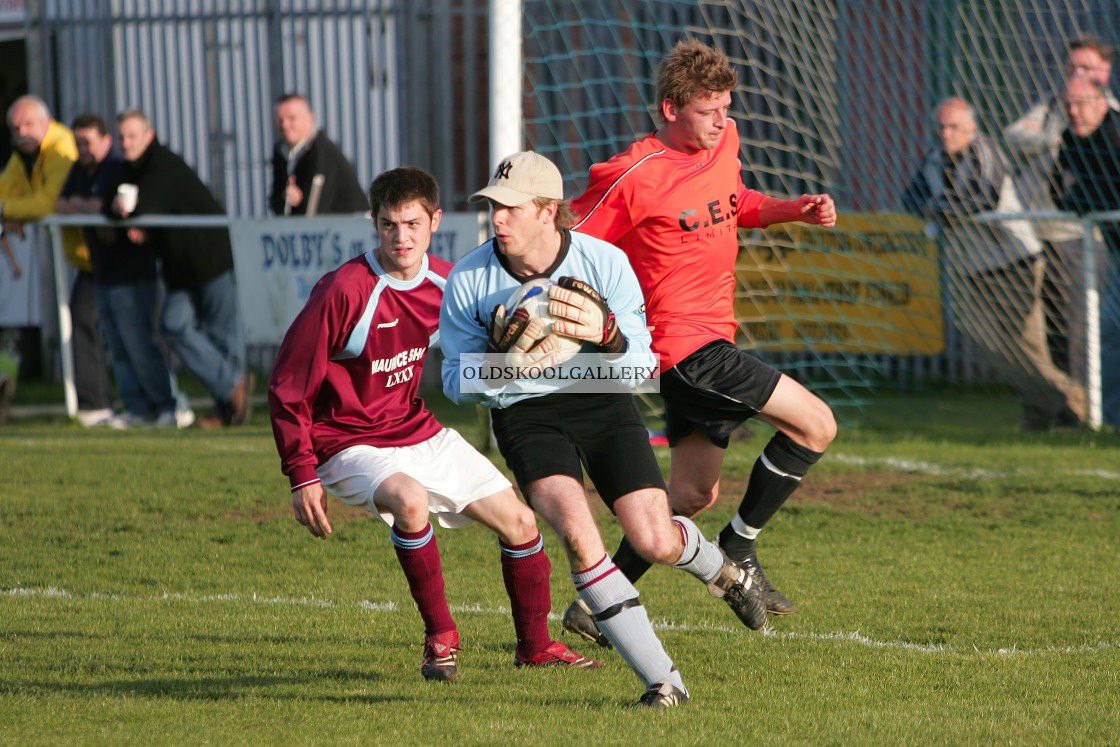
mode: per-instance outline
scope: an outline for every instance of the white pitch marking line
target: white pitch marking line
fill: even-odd
[[[826,642],[849,642],[873,648],[905,650],[923,653],[969,653],[1007,655],[1011,654],[1020,655],[1066,653],[1088,653],[1102,651],[1120,650],[1120,642],[1101,642],[1076,646],[1023,649],[1015,645],[994,649],[982,650],[975,647],[962,647],[939,644],[920,644],[903,641],[877,641],[858,632],[843,633],[782,632],[767,628],[760,633],[766,637],[791,640],[799,639]],[[168,600],[202,604],[217,603],[242,603],[293,606],[334,607],[349,604],[311,597],[294,598],[274,596],[246,595],[233,593],[202,595],[166,592],[146,599]],[[121,602],[126,601],[145,601],[145,597],[129,597],[114,593],[93,592],[85,593],[74,593],[53,587],[43,588],[17,588],[0,589],[0,595],[16,598],[34,598]],[[654,620],[654,629],[674,632],[736,634],[742,632],[742,628],[685,624],[664,620]],[[452,605],[452,611],[463,614],[478,614],[504,617],[509,615],[509,608],[486,608],[476,605]],[[359,608],[375,612],[399,612],[397,603],[362,600],[355,603]],[[556,622],[561,617],[553,612],[549,617]]]
[[[1004,471],[984,469],[967,469],[948,467],[934,463],[888,456],[877,458],[830,452],[827,457],[844,464],[860,466],[882,465],[901,472],[925,474],[937,476],[948,476],[957,475],[980,479],[993,479],[1030,474],[1029,470]],[[1103,469],[1071,469],[1067,474],[1078,476],[1085,476],[1111,480],[1120,480],[1120,472]],[[1048,469],[1047,474],[1053,474]]]

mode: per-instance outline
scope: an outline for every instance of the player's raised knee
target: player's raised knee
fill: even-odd
[[[835,438],[838,432],[838,426],[833,411],[822,400],[818,421],[814,430],[813,438],[815,445],[811,446],[815,451],[822,452],[830,445]]]
[[[677,561],[681,554],[682,547],[679,533],[675,531],[669,532],[640,532],[627,535],[636,552],[651,563],[671,564]]]
[[[522,510],[512,510],[509,520],[509,528],[507,533],[514,544],[523,544],[536,538],[540,532],[533,510],[521,504]]]
[[[395,525],[406,531],[417,531],[423,528],[428,521],[430,511],[427,493],[423,489],[417,490],[406,488],[380,495],[377,500],[378,504],[382,505],[393,515]]]
[[[671,503],[674,513],[688,517],[695,516],[713,505],[719,494],[718,484],[710,486],[687,484],[680,485],[673,483],[670,488]]]

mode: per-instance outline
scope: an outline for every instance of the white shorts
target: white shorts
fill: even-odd
[[[473,521],[461,513],[470,504],[512,487],[510,481],[487,459],[469,444],[454,429],[444,428],[440,433],[424,442],[412,446],[381,448],[363,445],[347,448],[316,469],[324,488],[347,504],[361,506],[378,515],[392,527],[394,520],[392,514],[382,511],[375,505],[374,496],[381,483],[393,474],[402,473],[416,480],[428,490],[430,512],[436,514],[440,525],[447,528],[463,527]]]

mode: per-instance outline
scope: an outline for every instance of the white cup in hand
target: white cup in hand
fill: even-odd
[[[120,184],[117,189],[117,196],[120,202],[120,207],[124,214],[131,214],[136,208],[138,200],[138,189],[137,185],[131,184]]]

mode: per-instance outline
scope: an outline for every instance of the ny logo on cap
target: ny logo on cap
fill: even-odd
[[[496,180],[508,179],[512,168],[512,160],[506,160],[500,164],[492,178]]]

